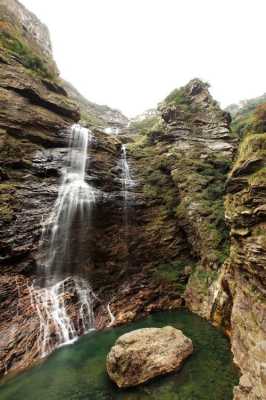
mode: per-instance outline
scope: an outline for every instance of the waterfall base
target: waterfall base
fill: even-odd
[[[56,348],[74,342],[79,336],[84,334],[93,329],[94,323],[93,304],[95,297],[90,287],[87,282],[80,278],[69,277],[52,286],[45,288],[38,288],[30,287],[31,303],[33,307],[38,315],[40,323],[39,342],[39,353],[43,358],[50,353]]]

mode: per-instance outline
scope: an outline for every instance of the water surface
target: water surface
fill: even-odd
[[[72,345],[59,349],[41,364],[7,381],[0,384],[0,400],[148,400],[231,400],[233,396],[233,387],[238,381],[238,373],[232,362],[232,356],[227,338],[223,336],[221,332],[212,327],[208,322],[186,311],[156,313],[143,320],[125,326],[88,334]],[[117,337],[126,332],[143,327],[161,327],[167,325],[171,325],[180,329],[193,340],[194,353],[185,363],[181,371],[164,377],[158,378],[147,384],[139,387],[127,390],[119,390],[108,378],[105,371],[105,362],[107,354]]]

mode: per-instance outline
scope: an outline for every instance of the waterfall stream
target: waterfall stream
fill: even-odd
[[[56,202],[53,210],[49,218],[44,224],[41,241],[41,248],[43,256],[41,262],[45,267],[45,279],[48,280],[48,285],[53,281],[57,282],[60,278],[76,272],[74,266],[79,250],[77,247],[80,243],[80,233],[83,233],[83,229],[90,225],[91,209],[95,201],[95,192],[93,188],[85,182],[85,170],[88,165],[87,154],[88,145],[92,142],[92,135],[89,130],[78,125],[74,125],[71,130],[67,166],[63,172],[63,177]],[[73,255],[73,244],[75,251]]]
[[[122,144],[122,155],[121,159],[122,169],[122,187],[125,205],[126,208],[128,205],[128,193],[130,188],[134,186],[134,182],[132,178],[131,177],[129,166],[127,159],[127,155],[126,146],[125,144]]]
[[[40,247],[41,255],[39,273],[39,283],[29,288],[31,296],[32,306],[36,309],[40,322],[40,331],[39,336],[41,357],[47,355],[55,348],[74,341],[79,335],[83,334],[93,328],[94,321],[93,314],[93,306],[94,296],[91,288],[78,269],[82,259],[87,260],[89,256],[86,252],[88,245],[82,248],[82,241],[87,240],[88,231],[90,224],[91,209],[95,201],[95,190],[85,182],[85,174],[87,163],[87,149],[92,140],[92,133],[87,129],[75,124],[71,130],[67,166],[64,170],[62,182],[59,189],[58,196],[51,214],[45,222],[43,227]]]
[[[121,158],[121,167],[122,171],[121,182],[122,186],[123,204],[123,217],[124,233],[124,237],[126,249],[126,260],[127,268],[129,265],[129,212],[132,198],[130,190],[136,185],[131,175],[130,168],[127,158],[127,154],[126,145],[122,143],[121,151],[122,149]]]
[[[126,146],[127,145],[123,144],[121,149],[122,149],[121,163],[122,171],[122,190],[124,202],[124,223],[126,235],[126,241],[128,238],[128,221],[129,201],[130,189],[135,186],[135,183],[131,176],[129,164],[127,160],[127,155]]]
[[[93,328],[94,324],[93,305],[95,296],[81,268],[86,268],[90,260],[90,249],[88,242],[91,231],[91,212],[96,199],[96,190],[85,181],[86,171],[89,160],[88,150],[93,139],[92,133],[87,129],[76,124],[71,129],[69,147],[66,167],[63,169],[62,180],[52,212],[44,222],[40,243],[40,254],[38,276],[36,282],[29,288],[32,306],[36,311],[40,322],[39,343],[39,351],[41,356],[45,356],[57,347],[73,342],[81,335]],[[128,240],[128,215],[130,188],[134,186],[134,182],[131,176],[127,157],[126,146],[122,144],[120,161],[122,173],[121,177],[122,193],[124,201],[124,221],[126,245]],[[107,310],[110,317],[110,326],[114,323],[115,319],[108,304]]]

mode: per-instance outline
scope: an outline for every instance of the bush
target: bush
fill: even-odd
[[[163,102],[163,105],[169,106],[170,105],[182,105],[187,106],[185,105],[190,105],[190,100],[186,94],[185,93],[184,88],[181,87],[172,91],[165,99]]]

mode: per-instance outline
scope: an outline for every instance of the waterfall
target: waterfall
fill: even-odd
[[[106,127],[104,130],[104,131],[106,134],[115,135],[119,135],[119,134],[121,130],[119,127],[117,127],[109,126],[110,127]]]
[[[121,164],[122,174],[121,181],[122,185],[123,203],[123,212],[124,224],[125,240],[127,256],[127,265],[128,267],[129,255],[129,249],[128,245],[129,233],[129,212],[130,202],[131,196],[130,189],[135,186],[135,183],[131,176],[129,164],[127,160],[127,156],[126,145],[123,144],[121,150],[122,150],[121,157]]]
[[[67,166],[63,172],[63,178],[53,210],[50,216],[43,227],[41,242],[41,248],[43,256],[41,264],[45,266],[45,279],[49,281],[48,285],[52,281],[58,282],[59,278],[76,272],[75,263],[78,259],[77,255],[81,249],[78,247],[84,238],[80,237],[84,229],[90,226],[91,207],[95,201],[95,193],[92,187],[85,182],[85,170],[87,165],[87,151],[88,145],[92,140],[92,135],[90,131],[78,125],[74,125],[71,130]],[[74,248],[75,254],[72,253]]]
[[[122,171],[122,188],[124,200],[124,206],[127,210],[128,206],[128,199],[129,189],[134,186],[134,182],[132,178],[131,177],[129,166],[127,159],[126,145],[122,143],[122,155],[121,159]]]
[[[85,173],[87,165],[87,149],[93,138],[90,131],[77,124],[71,128],[67,165],[63,172],[62,182],[59,188],[58,196],[51,214],[45,222],[43,227],[40,248],[41,255],[39,265],[38,286],[29,288],[32,304],[36,311],[40,321],[40,331],[39,335],[40,345],[40,353],[43,357],[48,354],[56,347],[73,342],[78,336],[87,332],[93,328],[94,321],[93,314],[93,306],[94,296],[89,284],[83,277],[79,267],[89,261],[89,254],[88,237],[91,226],[90,219],[92,207],[95,201],[95,190],[85,182]]]

